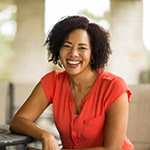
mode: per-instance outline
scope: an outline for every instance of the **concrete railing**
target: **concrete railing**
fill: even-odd
[[[129,105],[129,117],[127,134],[130,140],[131,140],[135,147],[135,150],[150,150],[150,84],[140,84],[138,85],[129,85],[130,90],[131,88],[132,94],[131,101]]]
[[[13,84],[8,81],[0,81],[0,124],[9,124],[13,114],[13,105],[12,107],[13,103]]]

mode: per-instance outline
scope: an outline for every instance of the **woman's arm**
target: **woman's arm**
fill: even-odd
[[[126,134],[127,127],[128,121],[128,98],[127,93],[125,93],[121,95],[115,103],[111,106],[106,115],[106,122],[104,136],[103,142],[103,146],[108,149],[115,150],[120,150],[122,149],[122,145],[124,141]]]
[[[39,127],[34,123],[42,113],[49,105],[49,102],[46,97],[44,91],[40,82],[39,82],[27,100],[19,110],[16,114],[12,120],[10,127],[10,131],[21,134],[24,134],[33,137],[33,138],[41,141],[43,145],[43,150],[49,149],[54,150],[59,150],[58,144],[57,144],[55,139],[53,135],[47,131]]]

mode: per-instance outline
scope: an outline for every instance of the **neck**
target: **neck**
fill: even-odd
[[[71,88],[77,90],[81,90],[87,88],[91,88],[91,85],[92,87],[96,79],[98,72],[94,71],[92,71],[90,72],[85,76],[86,75],[82,76],[82,75],[69,76],[70,86]]]

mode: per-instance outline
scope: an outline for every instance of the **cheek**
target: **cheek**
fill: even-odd
[[[61,59],[62,58],[63,58],[65,54],[65,51],[62,49],[61,48],[59,54]]]
[[[91,57],[91,52],[84,52],[84,54],[85,58],[90,59]]]
[[[63,65],[65,62],[65,60],[67,56],[68,51],[67,53],[67,51],[62,49],[62,51],[61,49],[59,53],[60,59]]]

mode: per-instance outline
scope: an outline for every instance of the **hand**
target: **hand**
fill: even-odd
[[[51,134],[47,134],[43,136],[42,145],[42,150],[60,150],[60,149],[56,141],[55,137]]]

